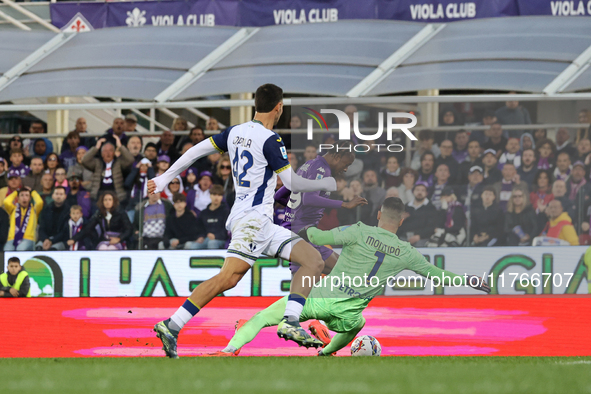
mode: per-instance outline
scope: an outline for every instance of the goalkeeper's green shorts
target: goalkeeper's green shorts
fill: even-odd
[[[334,304],[329,300],[318,298],[307,298],[300,320],[301,322],[314,319],[321,320],[325,323],[330,330],[339,333],[349,332],[360,325],[364,320],[364,319],[361,313],[342,312],[337,313],[334,309]],[[287,303],[287,297],[284,298],[285,303]]]

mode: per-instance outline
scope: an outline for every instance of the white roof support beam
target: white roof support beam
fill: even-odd
[[[191,107],[187,107],[186,110],[207,121],[209,120],[210,116],[209,116],[203,112]],[[221,129],[225,129],[226,127],[224,124],[218,121],[218,125],[220,128]]]
[[[173,120],[181,116],[180,115],[166,108],[158,108],[158,112],[159,111],[172,118],[173,118]],[[194,124],[191,122],[187,120],[187,124],[190,128],[194,127]]]
[[[46,28],[51,31],[58,33],[60,33],[60,29],[59,29],[53,25],[32,12],[21,6],[21,5],[17,4],[10,0],[0,0],[5,4],[16,10],[22,14],[28,17]]]
[[[370,92],[373,88],[383,80],[401,64],[439,32],[447,25],[445,24],[428,24],[399,48],[390,56],[386,59],[373,71],[355,86],[346,93],[346,97],[358,97],[363,96]]]
[[[62,33],[64,32],[58,34],[40,47],[20,62],[14,66],[0,77],[0,92],[16,80],[23,74],[50,54],[74,37],[78,33]]]
[[[200,118],[205,120],[209,120],[210,116],[209,116],[201,111],[198,110],[190,107],[186,107],[188,108],[182,108],[194,114]],[[180,116],[167,108],[158,108],[158,110],[174,119],[175,119]],[[195,127],[195,124],[187,120],[187,125],[191,128]],[[220,128],[221,129],[227,128],[226,127],[226,126],[220,122],[218,120],[218,124]]]
[[[209,116],[203,112],[196,109],[194,108],[189,107],[185,108],[182,108],[192,113],[202,119],[206,121],[209,120],[210,116]],[[180,116],[167,108],[158,108],[158,110],[166,115],[171,117],[175,119]],[[221,129],[225,129],[226,127],[225,125],[218,121],[218,125]],[[189,121],[187,121],[188,126],[191,128],[196,127],[194,126],[196,125]]]
[[[591,45],[586,50],[581,53],[571,64],[543,89],[543,94],[552,95],[562,92],[566,88],[588,68],[591,64]]]
[[[130,109],[130,111],[142,118],[150,122],[153,122],[155,126],[157,126],[162,130],[168,130],[169,128],[163,124],[151,118],[151,117],[136,109]],[[140,125],[138,124],[136,127],[146,131],[149,131]]]
[[[260,30],[260,28],[242,28],[224,42],[192,67],[182,76],[155,97],[155,101],[162,103],[173,99],[187,87],[200,78],[212,67],[241,45]]]
[[[23,30],[27,31],[31,31],[32,29],[20,21],[0,10],[0,17],[4,19],[13,25]]]

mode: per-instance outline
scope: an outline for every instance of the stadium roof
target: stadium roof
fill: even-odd
[[[225,94],[252,92],[263,82],[277,83],[288,93],[350,97],[376,96],[430,89],[518,90],[523,92],[552,94],[591,91],[591,32],[587,18],[553,17],[530,17],[481,19],[445,24],[428,24],[394,21],[341,21],[334,23],[271,26],[260,28],[212,27],[155,27],[102,29],[83,33],[69,33],[0,31],[0,101],[45,97],[74,96],[116,97],[137,100],[165,102]]]

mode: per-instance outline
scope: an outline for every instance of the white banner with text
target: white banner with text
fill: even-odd
[[[131,251],[12,252],[4,254],[4,272],[9,257],[18,256],[31,278],[31,291],[33,296],[62,297],[113,297],[188,296],[197,285],[219,272],[224,260],[225,250],[199,251]],[[492,294],[588,294],[588,268],[583,259],[587,247],[576,247],[425,248],[420,250],[432,264],[455,273],[484,276],[493,289]],[[287,261],[274,258],[260,258],[254,265],[251,270],[235,288],[223,293],[227,296],[279,296],[288,294],[291,277]],[[383,295],[439,295],[484,294],[465,287],[442,287],[409,271],[405,271],[389,282],[383,291]]]

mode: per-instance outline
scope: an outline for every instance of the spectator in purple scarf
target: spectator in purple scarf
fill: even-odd
[[[442,247],[440,246],[452,247],[461,246],[464,242],[466,238],[466,217],[463,205],[458,201],[453,189],[451,186],[447,186],[442,190],[440,198],[441,208],[440,214],[441,216],[440,223],[442,223],[442,227],[436,228],[434,234],[427,245],[433,247]]]
[[[510,163],[505,163],[502,170],[502,177],[501,181],[497,182],[493,185],[495,189],[498,200],[499,205],[503,212],[507,212],[507,205],[510,200],[511,196],[514,186],[520,184],[519,176],[514,165]],[[528,191],[527,184],[524,183],[523,187],[526,192]]]
[[[556,167],[553,173],[555,179],[567,181],[570,176],[572,168],[571,165],[571,160],[569,154],[566,152],[560,152],[557,156]]]
[[[432,152],[428,151],[421,156],[420,167],[418,171],[418,177],[417,182],[425,182],[430,189],[433,185],[435,180],[434,173],[435,156]]]
[[[570,177],[566,185],[567,187],[567,196],[571,201],[575,201],[577,195],[579,191],[583,186],[587,183],[585,179],[585,167],[583,163],[578,160],[573,166]]]
[[[136,166],[144,157],[141,152],[142,151],[143,139],[139,136],[135,135],[128,138],[127,148],[131,154],[134,158],[133,166]]]
[[[36,241],[37,224],[39,216],[44,206],[43,201],[37,192],[26,189],[21,189],[4,198],[4,208],[10,216],[10,227],[7,241],[4,247],[4,251],[15,251],[34,250],[34,245]]]
[[[72,166],[74,166],[77,162],[76,152],[79,147],[81,142],[79,134],[75,131],[73,131],[68,134],[66,138],[68,149],[62,151],[60,156],[60,160],[66,171]]]
[[[454,138],[454,144],[455,146],[452,155],[455,160],[459,163],[464,162],[468,156],[468,146],[469,138],[467,132],[464,130],[459,130],[456,134]]]
[[[537,168],[547,170],[554,168],[555,155],[556,149],[555,143],[548,139],[540,140],[536,145],[536,150],[538,161]]]
[[[82,177],[82,173],[81,169],[75,168],[70,168],[67,177],[69,184],[69,190],[67,198],[68,205],[72,206],[76,205],[80,206],[84,218],[88,220],[96,208],[93,203],[89,192],[84,189],[81,185]]]
[[[443,189],[448,185],[450,177],[450,171],[447,165],[442,163],[438,165],[436,170],[435,175],[436,180],[430,190],[430,198],[431,202],[437,210],[441,209],[441,198]]]

